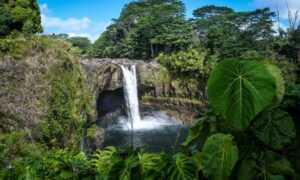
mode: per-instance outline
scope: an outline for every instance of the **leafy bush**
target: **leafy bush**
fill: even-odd
[[[204,52],[201,52],[195,49],[189,48],[188,51],[180,51],[176,53],[168,54],[161,53],[157,58],[157,59],[162,65],[166,67],[171,74],[172,75],[176,77],[187,78],[206,79],[211,71],[214,65],[215,61],[215,59]]]

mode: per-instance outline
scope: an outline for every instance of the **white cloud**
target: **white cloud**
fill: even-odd
[[[86,37],[90,39],[92,43],[96,41],[99,37],[101,33],[105,31],[107,26],[111,23],[109,22],[105,23],[99,23],[91,24],[89,32],[80,33],[68,32],[69,37]]]
[[[44,4],[39,4],[40,10],[42,15],[43,14],[50,14],[51,12],[49,8],[48,9],[48,4],[46,3],[42,3]]]
[[[71,32],[67,33],[69,36],[70,37],[87,37],[92,43],[95,42],[99,35],[86,33],[76,33]]]
[[[268,7],[274,12],[275,12],[277,16],[279,13],[279,26],[283,29],[285,30],[289,28],[289,11],[290,9],[292,23],[295,23],[296,26],[300,21],[299,16],[300,18],[300,0],[253,0],[252,5],[256,8],[263,8]],[[278,26],[277,17],[273,19],[277,22],[275,22],[273,28],[276,32],[278,30]],[[295,21],[296,17],[296,13],[298,10],[298,17],[297,21]]]
[[[42,23],[43,27],[50,28],[58,28],[63,31],[77,31],[88,28],[91,21],[89,18],[85,17],[81,18],[82,19],[73,18],[73,17],[66,19],[62,19],[58,17],[53,17],[43,14],[41,15],[42,19]]]
[[[68,37],[88,37],[88,39],[91,35],[87,33],[74,33],[70,32],[72,33],[66,33],[70,36]]]
[[[42,12],[46,10],[48,10],[48,6],[47,3],[43,3],[45,4],[40,4],[40,9]]]
[[[272,11],[277,12],[278,9],[280,18],[287,19],[288,19],[288,9],[286,5],[286,1],[292,14],[293,17],[298,9],[299,11],[300,9],[300,0],[254,0],[253,5],[258,8],[269,7],[270,7]]]
[[[47,3],[46,3],[38,5],[40,6],[41,13],[42,25],[45,28],[57,28],[61,31],[80,31],[80,30],[88,28],[91,21],[90,19],[86,17],[80,18],[76,18],[72,17],[65,19],[59,18],[61,17],[52,16],[50,12],[51,12],[49,8]]]
[[[87,37],[93,42],[98,38],[100,34],[106,30],[106,27],[112,22],[93,22],[87,17],[77,18],[71,17],[63,19],[63,18],[55,16],[49,8],[47,3],[46,3],[38,5],[40,6],[41,13],[42,25],[45,29],[45,33],[51,34],[54,33],[56,34],[65,33],[72,37],[78,36],[79,37]]]

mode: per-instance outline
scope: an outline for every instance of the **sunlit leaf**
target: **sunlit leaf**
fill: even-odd
[[[195,165],[194,161],[189,157],[182,153],[177,153],[173,160],[168,162],[165,164],[166,172],[166,178],[169,180],[191,180],[198,179],[197,176],[197,168]]]
[[[275,110],[270,110],[262,112],[259,116],[255,118],[253,125],[253,130],[257,138],[267,145],[275,149],[282,149],[285,145],[290,143],[292,138],[295,136],[295,132],[294,123],[290,115],[282,110],[277,109]]]
[[[202,166],[202,170],[204,174],[208,179],[217,180],[221,180],[228,179],[237,161],[238,157],[238,150],[237,146],[233,143],[233,137],[230,135],[220,134],[217,134],[210,136],[205,143],[202,151],[201,160]]]
[[[160,176],[161,167],[161,163],[162,163],[160,155],[156,154],[148,153],[139,153],[140,165],[143,177],[146,179],[155,179],[159,174]]]
[[[208,81],[208,93],[209,99],[213,106],[225,119],[230,126],[242,131],[248,127],[252,119],[264,109],[272,103],[276,95],[276,81],[273,75],[269,71],[264,62],[260,61],[247,61],[229,60],[225,60],[218,64],[211,74]]]
[[[281,102],[283,98],[285,90],[285,86],[283,77],[281,71],[278,67],[273,64],[269,62],[265,62],[265,67],[266,65],[267,69],[275,79],[276,81],[276,95],[273,101],[274,105],[274,106],[278,106]]]

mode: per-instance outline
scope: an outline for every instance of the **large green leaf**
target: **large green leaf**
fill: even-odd
[[[257,155],[253,155],[253,158],[251,158],[243,160],[238,172],[237,177],[238,180],[250,180],[254,179],[271,180],[285,180],[287,176],[288,177],[292,178],[293,177],[295,173],[289,161],[286,159],[275,153],[271,151],[268,151],[263,153],[263,154],[259,156]]]
[[[208,179],[215,180],[221,180],[228,179],[235,165],[238,158],[238,150],[237,146],[233,143],[233,137],[230,135],[220,134],[216,134],[211,136],[210,136],[205,143],[202,152],[202,161],[201,159],[203,173]]]
[[[284,81],[280,68],[271,63],[266,61],[265,64],[265,65],[267,68],[267,69],[275,79],[276,81],[276,95],[273,101],[275,107],[279,105],[281,102],[283,98],[285,91],[285,86]]]
[[[123,164],[123,166],[120,170],[119,179],[122,180],[131,180],[132,173],[132,169],[136,167],[139,163],[139,158],[137,154],[138,153],[134,153],[132,154],[127,158]]]
[[[197,174],[197,168],[193,159],[186,155],[182,153],[177,153],[175,157],[171,160],[165,163],[166,177],[169,180],[191,180],[198,179]]]
[[[267,145],[275,149],[282,149],[285,145],[290,143],[292,138],[295,136],[295,132],[294,123],[290,115],[287,113],[279,109],[275,109],[277,110],[270,110],[262,112],[260,115],[255,118],[253,125],[253,130],[257,138]]]
[[[202,159],[202,153],[200,152],[196,152],[196,153],[191,156],[193,157],[191,157],[195,164],[197,168],[197,171],[200,171],[202,168],[201,157]]]
[[[140,165],[141,172],[143,177],[148,180],[149,179],[157,179],[157,175],[158,177],[160,175],[161,165],[161,156],[157,154],[147,153],[139,153]]]
[[[119,158],[117,154],[117,151],[115,147],[109,146],[102,150],[97,150],[92,161],[93,166],[95,170],[95,172],[99,173],[103,175],[108,175],[113,167],[115,162],[117,162]]]
[[[271,74],[263,61],[248,61],[226,60],[217,65],[210,75],[208,82],[208,96],[214,108],[224,117],[227,123],[238,130],[243,130],[247,128],[253,118],[264,109],[272,103],[276,95],[276,81],[273,74]]]

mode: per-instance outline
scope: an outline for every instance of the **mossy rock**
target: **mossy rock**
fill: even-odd
[[[79,62],[78,50],[73,48],[65,39],[37,36],[26,39],[20,36],[16,38],[0,39],[0,52],[1,56],[0,65],[0,88],[0,112],[4,112],[0,118],[8,117],[12,114],[19,119],[10,119],[10,122],[14,123],[14,127],[29,129],[33,141],[47,144],[51,146],[63,147],[67,147],[76,143],[82,134],[82,126],[86,123],[88,118],[93,112],[93,108],[91,108],[91,100],[86,81],[86,75]],[[19,131],[15,128],[10,131]],[[6,134],[11,132],[6,129]]]

